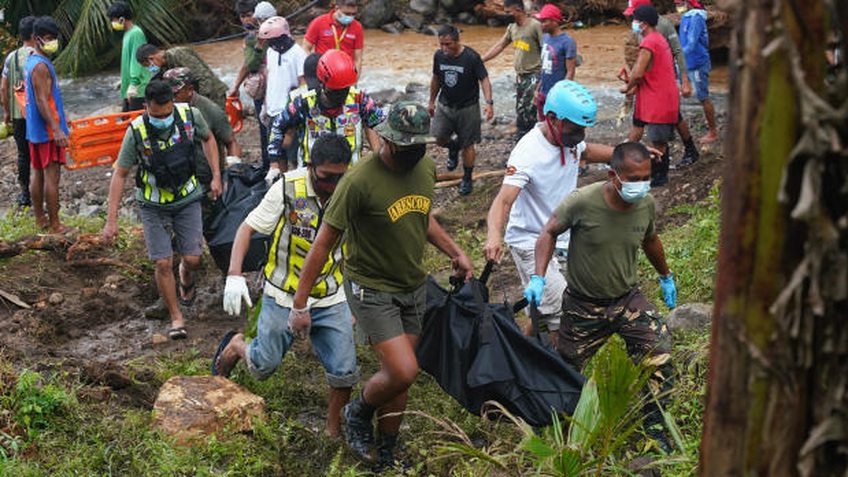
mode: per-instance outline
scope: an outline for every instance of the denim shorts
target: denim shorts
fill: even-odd
[[[343,302],[326,308],[311,308],[312,323],[310,331],[310,340],[319,360],[324,367],[329,386],[335,388],[350,388],[360,380],[360,372],[357,365],[350,312],[347,303]],[[257,379],[264,380],[271,376],[279,366],[283,358],[292,345],[294,338],[288,327],[289,309],[278,304],[273,297],[264,294],[257,326],[257,335],[248,346],[246,364],[251,375]]]
[[[141,205],[139,209],[149,258],[154,261],[165,258],[170,258],[175,253],[186,256],[201,256],[203,249],[202,222],[200,201],[196,201],[179,208],[163,208]],[[174,239],[174,247],[172,247],[172,235]]]
[[[697,98],[700,102],[709,99],[709,77],[711,69],[711,64],[706,64],[693,70],[692,69],[688,70],[688,77],[695,90]]]
[[[361,286],[345,277],[344,282],[345,291],[351,311],[357,320],[357,325],[366,342],[370,344],[380,343],[404,334],[421,335],[421,324],[426,307],[426,283],[411,292],[391,293]]]

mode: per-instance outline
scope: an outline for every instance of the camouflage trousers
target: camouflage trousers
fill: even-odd
[[[516,124],[518,137],[522,136],[533,128],[537,121],[537,110],[533,103],[533,95],[540,77],[538,73],[519,74],[516,79]]]
[[[634,287],[626,296],[616,299],[599,301],[582,296],[569,288],[563,296],[563,314],[559,331],[557,349],[565,360],[580,370],[603,344],[616,332],[625,342],[628,354],[635,362],[641,362],[655,368],[649,381],[652,392],[661,396],[661,403],[667,398],[673,386],[673,367],[671,359],[671,337],[663,318],[656,309],[642,294],[638,287]]]

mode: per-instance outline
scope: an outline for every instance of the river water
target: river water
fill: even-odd
[[[411,97],[425,103],[429,96],[427,90],[431,74],[433,54],[438,46],[437,38],[409,31],[399,34],[391,34],[378,30],[366,30],[363,73],[358,84],[362,90],[373,92],[393,89],[400,92],[412,91]],[[575,79],[588,87],[599,102],[599,120],[614,117],[621,102],[621,94],[617,91],[621,84],[615,77],[623,65],[623,43],[629,27],[620,25],[610,25],[591,28],[566,31],[577,41],[578,51],[585,61],[577,70]],[[60,81],[67,114],[71,119],[119,111],[120,96],[113,86],[119,79],[119,71],[113,70],[86,77]],[[514,117],[514,102],[512,54],[508,46],[501,55],[487,63],[495,100],[495,114],[510,122]],[[241,40],[237,39],[193,46],[226,84],[233,84],[242,60]],[[463,26],[460,41],[483,55],[503,34],[506,29],[484,26]],[[711,78],[711,89],[718,92],[717,107],[721,108],[727,87],[727,67],[721,66],[714,69]],[[691,99],[684,102],[684,108],[701,108],[697,102]]]

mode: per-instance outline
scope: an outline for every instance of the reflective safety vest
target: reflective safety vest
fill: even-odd
[[[264,271],[267,282],[285,292],[294,294],[297,288],[300,272],[320,226],[324,210],[320,207],[317,197],[308,197],[307,192],[308,171],[304,168],[285,175],[283,189],[285,206],[284,211],[275,227],[267,263]],[[320,298],[335,294],[342,287],[342,277],[341,264],[343,256],[343,248],[340,240],[334,247],[310,292],[311,297]]]
[[[155,139],[155,147],[149,135],[145,121],[146,113],[135,118],[130,125],[136,135],[136,140],[144,148],[140,163],[136,173],[136,186],[142,190],[143,198],[148,201],[161,204],[172,203],[189,195],[197,188],[199,184],[194,173],[194,157],[195,153],[193,115],[188,104],[184,103],[175,103],[174,108],[178,113],[175,117],[173,131],[167,142]],[[156,177],[153,172],[155,166],[151,161],[179,161],[184,164],[188,161],[191,167],[186,180],[180,179],[180,185],[173,190],[158,185]]]
[[[342,108],[342,113],[337,116],[327,116],[325,111],[322,111],[318,104],[317,92],[313,89],[301,94],[306,106],[304,126],[304,133],[301,139],[301,151],[303,163],[309,163],[309,154],[315,141],[322,135],[334,132],[345,137],[349,142],[352,152],[351,165],[359,160],[362,143],[362,119],[360,113],[360,103],[364,94],[354,88],[350,88],[349,93]]]

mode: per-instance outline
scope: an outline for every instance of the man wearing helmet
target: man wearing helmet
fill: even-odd
[[[383,140],[381,148],[365,157],[343,177],[324,215],[322,223],[300,275],[290,320],[296,333],[308,330],[311,320],[307,297],[331,249],[344,234],[347,246],[344,276],[345,294],[360,331],[372,346],[380,362],[380,370],[366,382],[359,396],[344,407],[347,442],[352,451],[363,460],[374,461],[373,414],[378,413],[377,471],[392,465],[397,437],[407,400],[407,393],[418,372],[415,350],[421,330],[422,315],[426,307],[426,271],[422,264],[425,242],[430,242],[450,257],[457,277],[469,279],[473,268],[469,258],[441,227],[430,213],[436,176],[434,161],[425,155],[429,132],[430,117],[425,106],[409,102],[399,102],[393,106],[386,121],[375,127]]]
[[[303,39],[303,49],[308,53],[317,52],[322,54],[333,49],[340,50],[348,54],[354,61],[356,71],[361,75],[362,71],[362,60],[364,44],[364,31],[360,22],[354,18],[358,10],[357,0],[337,0],[335,8],[326,14],[316,17],[309,25]]]
[[[545,293],[538,308],[544,322],[555,341],[561,315],[561,300],[566,284],[558,263],[553,260],[544,275],[534,276],[534,246],[538,235],[557,204],[576,188],[579,162],[582,158],[589,162],[606,162],[611,158],[613,147],[584,141],[585,128],[594,125],[597,111],[596,101],[587,89],[572,80],[560,80],[549,90],[543,110],[545,115],[544,122],[539,123],[519,141],[510,155],[503,184],[489,211],[487,219],[488,232],[483,252],[487,261],[500,261],[503,253],[504,243],[508,244],[523,286],[532,280],[546,282]],[[568,233],[558,237],[557,248],[564,253],[568,246]],[[527,326],[525,333],[534,333],[532,326]],[[506,233],[502,234],[506,222]]]
[[[337,134],[346,138],[350,144],[353,153],[352,164],[359,160],[363,143],[363,132],[372,151],[379,149],[379,136],[372,130],[386,118],[383,112],[367,94],[356,89],[357,75],[352,58],[340,50],[330,50],[322,55],[318,61],[316,73],[319,84],[318,90],[310,90],[293,99],[272,124],[269,143],[269,152],[272,162],[282,157],[282,150],[289,147],[296,139],[301,140],[300,153],[303,163],[308,163],[312,146],[317,138],[325,134]]]

